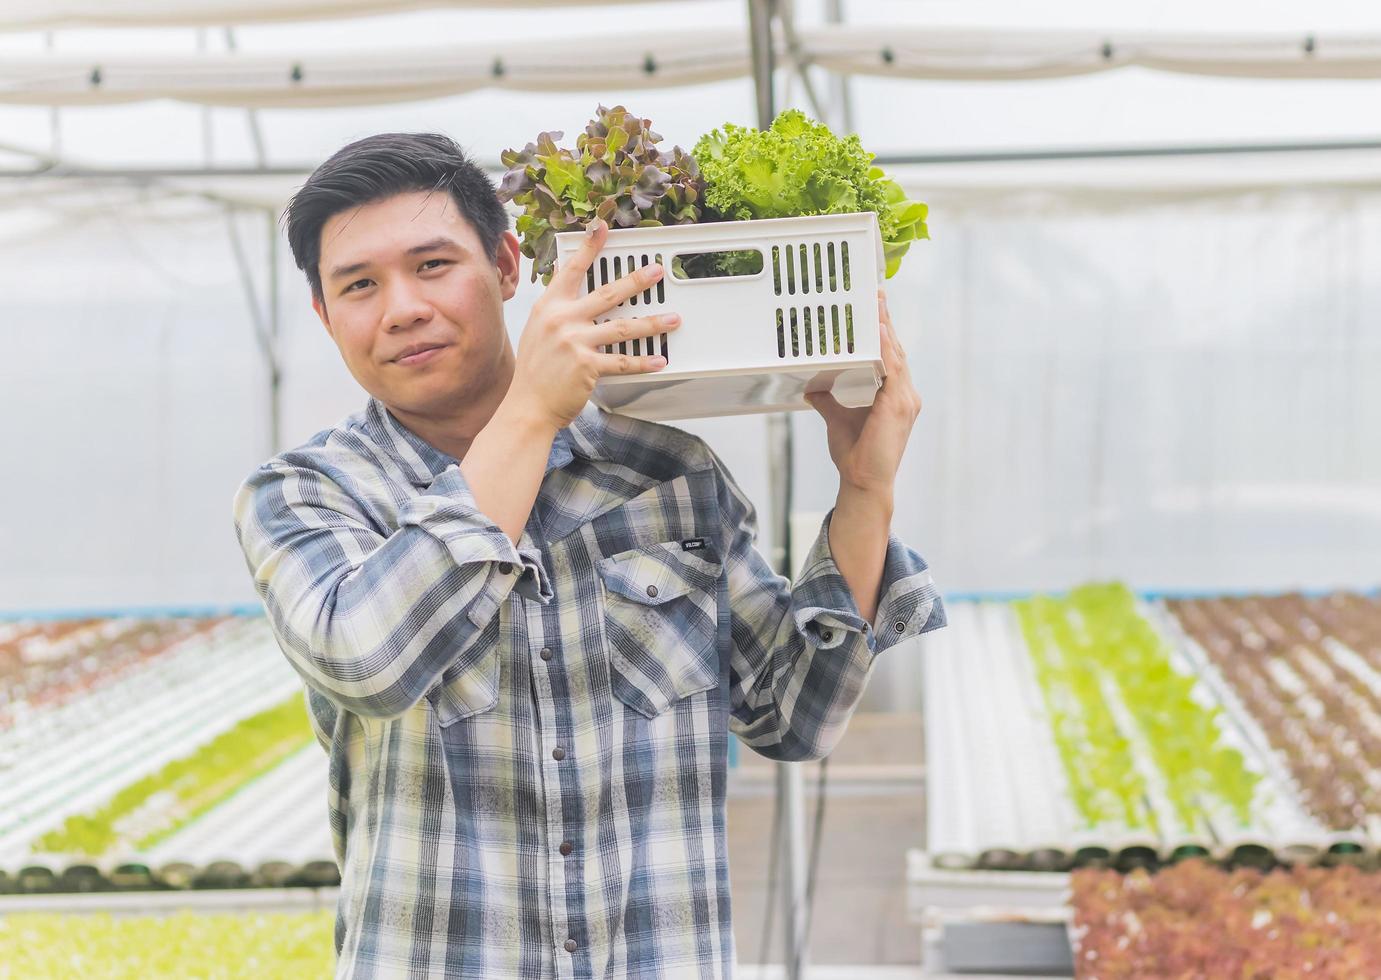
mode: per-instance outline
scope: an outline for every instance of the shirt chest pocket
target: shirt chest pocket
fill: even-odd
[[[720,678],[717,644],[718,603],[717,587],[722,565],[709,551],[686,551],[678,539],[633,549],[599,560],[598,569],[602,580],[603,624],[609,656],[613,692],[620,701],[647,717],[655,717],[676,701],[714,687]]]
[[[434,709],[439,724],[444,728],[471,716],[491,709],[497,704],[501,682],[498,644],[499,630],[499,617],[495,614],[460,652],[456,661],[447,668],[425,696]]]

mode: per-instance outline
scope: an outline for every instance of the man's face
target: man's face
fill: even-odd
[[[446,191],[404,193],[334,215],[322,228],[320,266],[324,304],[314,299],[313,305],[350,371],[362,388],[391,408],[426,417],[454,413],[506,375],[496,369],[509,353],[501,306],[517,290],[518,246],[515,236],[505,232],[496,260],[487,255],[477,234]],[[407,353],[419,347],[434,349],[411,357]]]

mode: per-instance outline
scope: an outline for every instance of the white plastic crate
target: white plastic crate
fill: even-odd
[[[853,407],[870,405],[883,378],[877,291],[885,267],[876,215],[864,213],[612,230],[586,278],[586,292],[625,276],[632,268],[658,262],[667,269],[661,281],[598,319],[676,312],[683,318],[680,329],[615,346],[621,352],[633,354],[661,353],[669,359],[666,367],[652,374],[604,378],[597,386],[592,399],[604,409],[652,421],[806,409],[805,393],[829,389],[842,404]],[[672,269],[675,257],[709,252],[758,250],[764,258],[761,271],[753,275],[695,279],[678,277]],[[557,234],[557,265],[568,260],[584,242],[584,232]]]

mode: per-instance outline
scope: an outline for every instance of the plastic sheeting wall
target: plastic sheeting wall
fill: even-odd
[[[195,206],[160,206],[161,218],[142,218],[133,207],[107,209],[86,201],[78,211],[7,209],[0,224],[0,418],[0,514],[0,609],[230,601],[244,596],[228,550],[227,487],[263,445],[260,403],[264,396],[247,311],[225,233],[225,218]]]
[[[1281,191],[1118,210],[1061,210],[1039,197],[956,213],[935,208],[932,241],[905,265],[895,291],[911,306],[904,316],[927,407],[904,473],[902,530],[927,542],[940,581],[950,590],[1020,590],[1066,586],[1088,578],[1121,578],[1144,590],[1225,590],[1377,584],[1381,528],[1381,195]]]
[[[1145,589],[1233,589],[1374,585],[1381,538],[1381,322],[1381,194],[1280,193],[1087,213],[1039,199],[989,208],[932,201],[932,242],[915,246],[888,294],[925,406],[903,466],[897,501],[896,531],[925,555],[946,592],[1062,588],[1092,577],[1118,577]],[[1,230],[0,461],[0,610],[255,602],[255,595],[233,536],[229,507],[237,483],[267,455],[267,383],[222,212],[197,202],[107,208],[5,210]],[[284,440],[295,445],[362,405],[363,398],[309,307],[306,286],[283,247]],[[720,451],[766,517],[765,425],[755,418],[685,423]],[[817,416],[795,417],[797,510],[824,511],[833,502],[834,476]],[[238,225],[262,296],[266,219],[244,215]],[[509,306],[509,331],[516,337],[537,288],[529,287]]]

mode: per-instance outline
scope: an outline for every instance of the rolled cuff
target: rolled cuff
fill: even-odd
[[[542,564],[539,550],[534,546],[516,547],[502,529],[478,509],[473,494],[457,464],[451,464],[428,485],[426,492],[405,504],[399,512],[399,527],[414,526],[440,541],[457,564],[492,563],[488,585],[501,585],[494,577],[514,577],[513,591],[539,602],[549,603],[554,595],[549,577]],[[491,619],[507,589],[486,587],[471,606],[470,617],[478,626]],[[505,573],[504,564],[511,567]]]
[[[797,628],[817,647],[825,650],[842,644],[850,633],[862,633],[869,650],[876,654],[905,639],[943,626],[946,622],[944,608],[924,559],[890,533],[884,563],[878,609],[872,624],[862,618],[855,596],[836,564],[829,545],[830,510],[803,565],[803,571],[792,592],[792,612]]]

